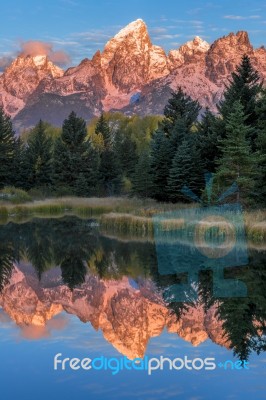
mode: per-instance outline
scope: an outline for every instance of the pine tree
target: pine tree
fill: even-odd
[[[246,124],[252,125],[256,119],[255,111],[256,103],[256,98],[258,94],[262,90],[262,85],[258,71],[255,70],[252,65],[250,59],[247,55],[244,55],[240,64],[236,69],[236,72],[233,72],[231,79],[224,93],[224,99],[219,103],[218,108],[223,118],[227,118],[227,116],[231,113],[234,102],[239,100],[243,107],[244,114],[248,116],[246,120]]]
[[[198,126],[196,138],[197,145],[200,150],[202,160],[204,164],[204,169],[209,172],[215,172],[217,164],[217,160],[220,155],[219,145],[219,141],[221,137],[219,133],[219,124],[220,120],[207,108]]]
[[[64,121],[62,129],[62,135],[55,141],[54,156],[54,183],[57,187],[66,187],[70,189],[73,194],[85,196],[95,193],[98,175],[98,166],[99,162],[97,152],[93,148],[91,142],[87,138],[87,130],[85,121],[81,118],[77,117],[75,113],[72,111],[68,118]]]
[[[199,112],[201,108],[198,101],[192,100],[190,96],[186,95],[180,86],[177,91],[172,93],[172,97],[169,99],[167,104],[164,110],[164,114],[165,118],[162,122],[161,127],[165,133],[170,134],[175,127],[176,122],[179,120],[185,121],[186,126],[189,130],[197,119]]]
[[[244,113],[244,108],[240,102],[241,101],[236,101],[233,105],[232,109],[226,120],[226,137],[220,141],[220,147],[222,154],[221,158],[218,161],[218,167],[216,176],[216,180],[218,183],[221,190],[227,188],[236,181],[239,188],[237,196],[237,201],[243,201],[248,202],[251,196],[254,184],[255,159],[251,151],[250,145],[247,139],[250,129],[250,127],[245,124],[247,117]]]
[[[117,194],[120,192],[122,185],[122,172],[119,157],[115,150],[115,144],[112,139],[110,129],[108,124],[103,114],[102,114],[96,124],[95,133],[102,136],[104,144],[104,147],[100,153],[99,177],[99,181],[101,188],[102,194],[110,196],[111,195]]]
[[[37,187],[49,187],[52,182],[52,143],[51,139],[46,136],[43,122],[40,120],[36,127],[34,132],[31,136],[29,140],[28,145],[26,152],[26,163],[25,170],[27,173],[27,184],[28,188]]]
[[[136,164],[138,159],[137,152],[136,144],[128,135],[117,132],[115,140],[115,145],[114,150],[117,156],[123,175],[128,178],[131,178],[133,173],[134,173]]]
[[[150,155],[148,151],[143,151],[140,155],[137,163],[135,167],[135,171],[132,178],[132,192],[133,194],[141,197],[144,198],[152,197],[152,192],[151,169],[151,160]]]
[[[14,153],[13,174],[13,184],[14,186],[19,188],[26,189],[27,187],[27,170],[26,147],[24,143],[21,139],[20,136],[19,138],[15,140],[14,147]]]
[[[266,205],[266,90],[264,90],[258,102],[257,106],[256,111],[258,118],[258,131],[259,131],[257,140],[256,145],[258,152],[257,156],[258,168],[258,173],[255,180],[254,201],[255,199],[256,203],[264,206]]]
[[[65,284],[69,287],[71,291],[77,286],[78,286],[85,282],[86,275],[87,271],[86,265],[82,259],[75,253],[73,254],[67,254],[60,266],[62,274],[62,279]]]
[[[68,191],[68,189],[73,195],[73,191],[71,192],[71,188],[73,188],[73,180],[71,176],[71,180],[68,169],[69,167],[68,161],[70,158],[70,152],[67,145],[63,142],[62,137],[58,137],[55,142],[53,154],[53,185],[56,190],[64,188]]]
[[[0,188],[13,184],[14,155],[15,153],[15,135],[12,127],[12,123],[10,117],[5,114],[3,108],[0,107]]]
[[[172,160],[178,148],[182,143],[185,139],[189,137],[192,138],[191,134],[191,130],[187,127],[186,121],[183,119],[178,119],[171,130],[171,134],[168,136],[169,140],[170,150],[169,156]]]
[[[102,113],[98,120],[95,129],[95,134],[99,135],[100,134],[102,135],[104,142],[105,147],[107,148],[111,147],[112,143],[112,139],[110,129],[108,124],[103,114]]]
[[[182,193],[182,189],[186,186],[197,195],[200,196],[202,190],[204,185],[203,182],[204,175],[203,170],[203,164],[200,155],[200,151],[195,145],[193,138],[186,138],[178,148],[174,157],[172,163],[169,173],[167,190],[168,190],[170,200],[174,202],[181,201],[189,201],[186,195]]]
[[[166,106],[164,112],[164,118],[158,129],[153,136],[151,144],[151,175],[153,187],[153,198],[160,201],[166,201],[170,199],[167,192],[167,183],[172,162],[178,148],[191,132],[193,124],[195,124],[201,107],[198,102],[193,100],[183,92],[180,87],[178,91],[173,93]]]
[[[111,196],[114,195],[119,194],[122,184],[122,173],[117,156],[112,149],[105,149],[100,156],[99,177],[99,181],[102,186],[104,196],[105,195]]]
[[[171,144],[169,139],[164,132],[158,130],[154,135],[151,145],[151,170],[152,192],[152,197],[159,201],[168,201],[168,194],[166,189],[167,185],[167,181],[171,164],[171,159],[169,155],[171,152]]]
[[[8,285],[9,282],[11,278],[13,270],[14,270],[14,251],[13,247],[11,243],[5,243],[1,241],[0,246],[0,295],[7,284]]]
[[[244,55],[240,64],[232,75],[231,79],[224,93],[224,99],[216,106],[224,120],[224,124],[221,124],[221,130],[225,131],[226,118],[231,114],[232,108],[235,101],[239,101],[243,107],[243,111],[246,117],[245,122],[246,125],[250,126],[248,136],[251,143],[252,149],[254,151],[256,150],[255,143],[257,136],[257,132],[256,128],[257,122],[256,107],[258,95],[262,89],[262,83],[258,72],[254,69],[248,56]]]

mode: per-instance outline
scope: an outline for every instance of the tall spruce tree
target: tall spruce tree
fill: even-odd
[[[152,192],[151,169],[151,160],[150,156],[149,151],[146,150],[141,153],[139,157],[138,161],[135,167],[135,171],[132,177],[132,194],[145,198],[152,197]]]
[[[257,106],[256,111],[258,118],[258,132],[259,130],[256,146],[258,152],[257,156],[258,166],[258,174],[256,175],[255,182],[254,199],[257,204],[265,206],[266,204],[266,90],[264,90],[258,102]]]
[[[138,160],[136,144],[128,135],[118,131],[116,134],[115,142],[114,146],[114,150],[117,156],[122,172],[124,176],[130,179],[135,170],[135,167]]]
[[[175,123],[171,130],[170,136],[166,136],[169,138],[170,151],[169,156],[172,160],[179,146],[182,144],[183,140],[187,139],[188,137],[192,139],[192,138],[196,139],[196,138],[193,134],[193,138],[191,135],[191,130],[187,125],[186,120],[182,119],[178,119]]]
[[[117,156],[112,149],[104,149],[100,156],[99,177],[99,181],[102,186],[103,194],[110,196],[119,194],[121,189],[122,183],[122,172],[118,160]]]
[[[26,184],[28,188],[39,187],[49,187],[52,183],[52,143],[51,139],[46,136],[45,132],[45,128],[43,123],[40,119],[40,121],[35,128],[34,132],[29,139],[25,157],[26,161],[25,170],[27,174],[27,184]]]
[[[15,140],[14,154],[13,175],[13,185],[18,188],[27,189],[28,185],[27,184],[28,175],[27,177],[27,160],[26,155],[27,153],[25,144],[21,139],[20,137]]]
[[[152,192],[152,197],[159,201],[168,201],[167,185],[167,181],[172,160],[169,156],[171,152],[171,144],[169,139],[164,132],[158,130],[154,135],[151,145],[151,170]]]
[[[237,194],[237,200],[245,203],[249,203],[254,186],[254,173],[256,172],[256,168],[255,158],[251,151],[251,147],[247,138],[250,130],[250,127],[246,125],[246,121],[247,117],[244,112],[244,108],[239,100],[233,104],[231,112],[226,119],[226,137],[220,141],[220,147],[222,154],[221,158],[218,161],[218,167],[216,175],[216,180],[221,191],[228,187],[235,182],[237,183],[239,190]]]
[[[175,129],[176,122],[179,120],[184,120],[187,127],[189,130],[197,119],[201,107],[197,100],[192,100],[190,96],[186,95],[180,86],[177,91],[172,93],[172,97],[168,101],[167,105],[165,106],[164,113],[165,118],[162,120],[161,127],[167,134],[171,134],[172,130]]]
[[[6,243],[6,240],[1,238],[0,247],[0,295],[7,284],[10,282],[14,268],[15,259],[14,254],[14,250],[11,242]]]
[[[112,140],[111,133],[109,126],[103,114],[102,114],[97,122],[95,130],[95,134],[101,134],[103,138],[104,146],[100,154],[99,177],[99,181],[101,188],[101,193],[109,196],[117,194],[120,192],[122,184],[122,172],[119,157],[116,151],[115,147],[115,142],[116,141]]]
[[[107,121],[105,118],[103,113],[102,113],[97,122],[95,129],[95,134],[99,135],[100,134],[102,135],[105,147],[106,148],[110,148],[112,144],[112,138],[110,129]]]
[[[15,135],[12,127],[12,123],[10,118],[4,111],[0,106],[0,188],[13,184],[14,163],[15,149]]]
[[[224,123],[221,123],[221,134],[225,133],[225,124],[226,119],[231,113],[234,102],[239,100],[243,108],[243,112],[246,117],[245,122],[246,125],[250,126],[248,133],[248,137],[251,143],[252,149],[254,152],[256,149],[257,128],[257,120],[256,107],[258,96],[262,89],[262,83],[258,72],[252,66],[249,56],[244,55],[240,64],[236,69],[236,72],[233,72],[225,91],[223,100],[217,105],[218,110],[223,118]]]
[[[188,201],[188,197],[181,190],[186,186],[198,196],[200,196],[204,185],[203,181],[204,179],[203,162],[202,162],[199,148],[197,148],[193,139],[191,138],[186,138],[178,148],[174,157],[172,163],[169,173],[167,190],[168,191],[170,200],[174,202],[181,201],[181,202]]]
[[[207,108],[203,115],[201,120],[198,125],[197,133],[196,138],[197,145],[200,151],[202,161],[204,165],[204,168],[206,171],[214,173],[216,169],[217,165],[217,160],[220,154],[219,145],[219,141],[221,138],[219,131],[219,127],[220,119],[217,117]]]
[[[165,116],[158,129],[154,135],[151,144],[151,176],[153,187],[152,192],[154,198],[160,201],[166,201],[170,199],[167,191],[167,185],[170,169],[172,165],[172,161],[178,148],[182,143],[185,138],[191,134],[192,127],[196,122],[201,107],[198,102],[193,100],[183,92],[180,87],[178,91],[173,93],[166,106],[164,112]]]
[[[250,59],[248,55],[244,55],[240,64],[236,69],[236,72],[233,72],[231,77],[224,93],[224,98],[218,105],[218,109],[223,118],[227,118],[231,112],[234,102],[239,100],[243,108],[244,113],[247,117],[246,124],[251,125],[257,120],[255,111],[256,103],[256,99],[258,94],[262,89],[262,85],[260,77],[258,71],[255,70],[252,65]]]
[[[87,132],[86,123],[83,119],[79,117],[72,111],[68,118],[64,121],[62,129],[62,135],[56,140],[54,150],[54,183],[58,189],[58,187],[64,187],[69,188],[72,193],[81,196],[87,196],[95,193],[98,175],[98,166],[99,162],[97,152],[93,148],[91,142],[87,138]]]

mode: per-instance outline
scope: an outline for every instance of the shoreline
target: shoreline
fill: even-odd
[[[111,234],[115,234],[127,236],[133,236],[137,238],[146,238],[153,239],[154,233],[153,220],[152,216],[165,212],[198,208],[198,204],[184,204],[158,203],[153,200],[122,197],[98,198],[86,198],[66,197],[62,198],[53,198],[17,204],[0,201],[0,225],[4,225],[9,222],[17,223],[21,223],[29,221],[33,218],[60,218],[66,216],[75,216],[79,218],[92,218],[97,220],[99,224],[100,230]],[[247,239],[257,243],[266,243],[266,210],[252,210],[243,212],[245,231]],[[181,229],[180,220],[173,220],[170,222],[175,225],[174,228]],[[224,222],[221,217],[221,221],[215,224],[222,229]],[[208,223],[202,226],[208,229]]]

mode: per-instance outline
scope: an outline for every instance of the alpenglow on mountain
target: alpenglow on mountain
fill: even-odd
[[[152,44],[146,25],[142,20],[138,19],[124,28],[105,45],[103,52],[97,51],[91,60],[86,58],[77,66],[64,71],[52,63],[46,56],[41,54],[37,56],[19,55],[4,72],[0,77],[0,103],[13,119],[17,130],[34,125],[40,118],[59,126],[72,110],[87,120],[105,111],[119,110],[129,115],[135,113],[142,115],[162,113],[171,92],[181,86],[188,95],[200,101],[201,105],[215,111],[217,103],[221,98],[225,85],[244,54],[249,55],[253,65],[259,72],[262,78],[266,78],[266,49],[262,47],[254,49],[249,40],[247,32],[232,33],[217,40],[211,45],[197,36],[176,50],[171,50],[167,55],[161,47]]]

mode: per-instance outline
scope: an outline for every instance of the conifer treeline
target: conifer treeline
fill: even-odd
[[[258,73],[253,69],[248,56],[243,56],[242,61],[226,87],[223,99],[217,106],[218,113],[214,114],[207,109],[202,115],[199,103],[188,96],[179,88],[169,100],[158,128],[149,134],[148,129],[143,130],[127,128],[125,132],[123,119],[113,124],[102,114],[89,136],[85,121],[72,112],[64,122],[60,134],[54,140],[47,133],[46,124],[41,121],[31,132],[26,141],[16,139],[10,118],[0,109],[0,187],[13,186],[27,190],[37,188],[51,194],[72,194],[78,196],[107,196],[125,193],[143,197],[150,197],[160,201],[187,201],[182,190],[185,184],[198,196],[204,195],[204,172],[214,173],[214,196],[220,194],[236,181],[238,186],[237,199],[247,204],[265,205],[266,151],[266,93],[262,86]]]

